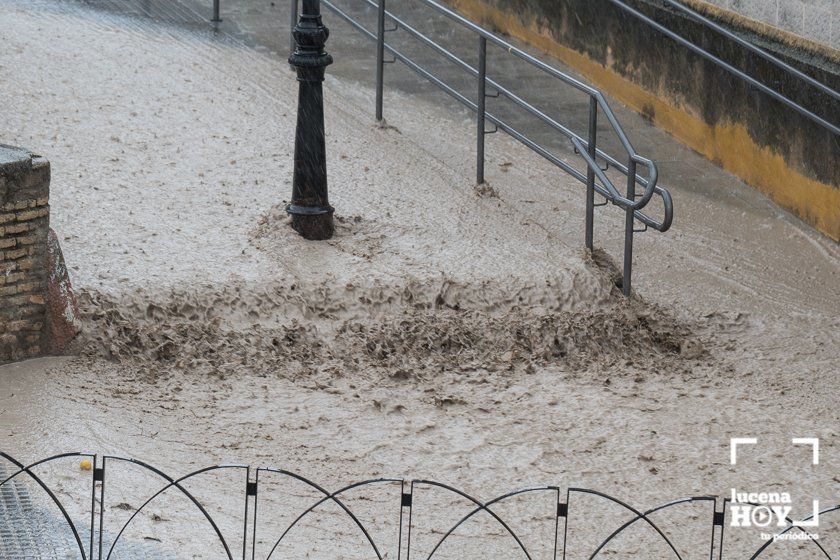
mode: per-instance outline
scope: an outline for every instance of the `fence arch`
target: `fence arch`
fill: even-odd
[[[301,513],[284,531],[275,543],[265,559],[269,560],[283,539],[300,520],[313,511],[319,506],[327,501],[331,501],[340,507],[350,518],[363,534],[373,550],[378,560],[383,560],[382,554],[368,531],[355,514],[337,496],[353,489],[368,485],[380,483],[397,483],[404,484],[403,479],[381,478],[358,482],[344,487],[331,493],[316,483],[298,474],[287,470],[268,468],[259,468],[257,472],[269,472],[282,475],[296,480],[305,484],[321,493],[324,497]]]
[[[78,453],[67,453],[50,456],[50,457],[25,465],[10,455],[0,451],[0,456],[7,460],[16,466],[19,469],[0,482],[1,487],[21,474],[25,473],[36,482],[41,489],[47,494],[50,499],[58,508],[63,518],[71,530],[75,541],[78,547],[82,560],[88,560],[88,556],[85,552],[83,544],[77,528],[63,505],[54,493],[31,469],[38,466],[55,460],[72,457],[85,457],[91,459],[95,465],[96,456],[92,454]],[[92,558],[93,548],[93,527],[91,523],[91,532],[90,553]]]
[[[489,502],[483,503],[476,498],[463,491],[446,484],[429,480],[416,480],[411,482],[412,494],[416,485],[424,485],[431,486],[443,489],[455,494],[468,500],[477,506],[473,511],[468,514],[449,530],[433,549],[426,560],[430,560],[441,545],[455,530],[476,513],[483,511],[488,513],[511,536],[522,551],[528,560],[532,560],[531,556],[524,544],[516,533],[512,529],[499,515],[488,507],[494,503],[497,503],[503,500],[516,495],[539,490],[546,490],[553,489],[553,487],[539,487],[519,490],[500,496]],[[409,516],[409,551],[410,553],[411,521],[411,513]]]
[[[754,560],[760,556],[769,547],[777,541],[775,539],[771,539],[763,544],[750,558],[750,560]],[[786,519],[790,525],[775,535],[782,535],[787,533],[791,530],[795,528],[801,531],[806,532],[802,527],[788,517]],[[831,560],[831,557],[819,541],[814,539],[806,539],[815,543],[825,557],[829,560]],[[840,510],[840,504],[818,511],[818,516],[831,512]],[[814,516],[813,514],[799,521],[810,521]]]
[[[652,527],[674,553],[678,560],[683,560],[678,551],[671,541],[665,534],[653,521],[649,519],[647,515],[626,503],[606,493],[584,488],[569,488],[567,494],[567,504],[570,500],[570,497],[573,492],[592,495],[605,499],[622,507],[635,514],[637,518],[645,521],[648,525]],[[564,556],[565,558],[566,539],[564,537]],[[568,529],[568,522],[565,528]],[[612,538],[611,536],[608,541]]]
[[[201,503],[187,490],[180,483],[204,473],[226,469],[246,469],[246,477],[251,467],[243,465],[219,465],[207,467],[194,471],[177,479],[174,479],[157,468],[138,460],[114,456],[104,456],[103,461],[103,469],[107,459],[122,461],[139,466],[168,481],[168,483],[145,501],[140,507],[135,510],[119,531],[108,550],[105,560],[109,560],[117,544],[127,528],[145,507],[170,488],[174,488],[181,492],[200,512],[210,525],[224,548],[228,560],[234,560],[227,541],[216,523]],[[103,480],[101,488],[100,501],[101,505],[100,514],[100,533],[103,525],[104,513],[104,493],[105,485]],[[100,534],[100,559],[102,556],[102,542]],[[243,541],[243,559],[245,553]],[[246,519],[247,517],[247,505],[246,507]]]
[[[703,497],[691,497],[675,500],[652,508],[634,517],[623,524],[611,533],[595,550],[590,556],[588,560],[593,560],[604,547],[611,541],[627,528],[634,524],[638,521],[654,513],[677,505],[701,501],[710,501],[713,503],[717,500],[713,497],[705,496]]]
[[[463,517],[445,533],[435,546],[428,556],[426,560],[431,560],[433,556],[438,549],[450,535],[468,520],[476,514],[482,511],[487,511],[490,506],[512,497],[528,493],[543,491],[551,491],[555,493],[559,502],[559,487],[547,486],[542,486],[538,487],[531,487],[517,490],[497,497],[474,509],[469,513]],[[530,556],[526,550],[526,555]],[[557,529],[555,525],[555,534]]]

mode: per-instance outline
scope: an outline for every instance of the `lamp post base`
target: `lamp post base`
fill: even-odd
[[[334,223],[333,218],[334,210],[331,206],[323,207],[319,207],[303,206],[295,204],[289,204],[286,208],[287,213],[291,215],[292,219],[292,228],[307,240],[326,240],[331,238],[334,233]]]

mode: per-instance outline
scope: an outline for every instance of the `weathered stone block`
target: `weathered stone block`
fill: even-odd
[[[79,315],[68,273],[58,239],[54,231],[50,228],[47,247],[49,276],[47,283],[47,290],[48,300],[46,314],[47,329],[46,336],[47,351],[52,354],[62,354],[78,332]]]
[[[12,250],[6,251],[3,254],[3,258],[7,260],[14,260],[28,255],[27,249],[16,249]]]
[[[21,222],[34,220],[40,217],[47,216],[49,212],[49,208],[39,208],[39,209],[22,212],[16,215],[16,221]]]
[[[20,223],[15,223],[4,227],[6,235],[11,234],[16,234],[29,231],[32,227],[32,224],[25,222]]]

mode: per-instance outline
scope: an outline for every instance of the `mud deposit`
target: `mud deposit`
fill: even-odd
[[[471,285],[444,278],[434,282],[408,277],[401,286],[377,286],[366,289],[348,285],[337,291],[327,284],[311,287],[294,284],[262,287],[259,292],[247,286],[232,286],[217,292],[212,285],[196,291],[161,295],[137,294],[127,301],[96,292],[85,292],[79,297],[85,330],[76,344],[82,355],[120,362],[136,362],[155,372],[179,368],[228,376],[242,369],[278,371],[295,377],[316,369],[347,375],[374,368],[393,378],[424,378],[444,370],[524,373],[548,364],[571,368],[594,363],[606,367],[636,360],[641,366],[688,370],[705,352],[697,336],[664,309],[621,297],[618,288],[597,308],[580,311],[524,306],[522,292],[552,291],[550,281],[541,286]],[[608,284],[615,275],[614,268],[603,271],[603,283]],[[475,308],[475,302],[484,299],[487,305]],[[487,298],[495,294],[508,294],[507,298]]]

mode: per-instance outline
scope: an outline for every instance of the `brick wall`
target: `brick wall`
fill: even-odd
[[[836,49],[840,49],[840,0],[704,0],[707,2],[795,34],[805,38]]]
[[[45,353],[45,336],[48,271],[47,244],[49,233],[49,203],[50,165],[46,159],[17,148],[0,146],[0,363],[32,357]]]

